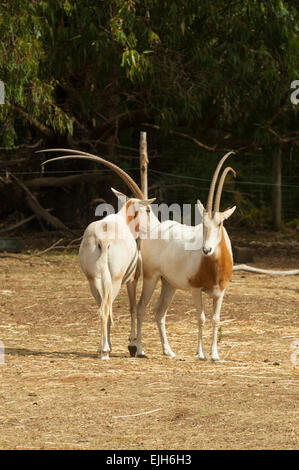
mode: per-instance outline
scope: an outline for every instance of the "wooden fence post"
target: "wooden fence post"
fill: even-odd
[[[140,171],[141,185],[141,189],[144,195],[144,198],[147,199],[148,197],[148,164],[147,143],[147,133],[142,131],[141,133],[140,131]]]

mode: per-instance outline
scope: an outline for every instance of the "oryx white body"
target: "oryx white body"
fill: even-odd
[[[211,352],[211,360],[219,360],[217,349],[217,333],[219,325],[222,301],[227,283],[231,276],[233,266],[231,244],[226,231],[222,224],[223,220],[231,215],[235,208],[222,213],[217,213],[213,217],[203,213],[203,223],[191,228],[172,221],[162,222],[159,226],[159,239],[148,238],[141,241],[141,249],[143,273],[143,285],[142,292],[138,307],[137,356],[143,356],[141,333],[143,317],[148,303],[160,278],[162,283],[161,293],[154,310],[162,344],[163,353],[170,357],[176,357],[168,343],[165,326],[165,320],[168,307],[177,289],[191,291],[197,312],[199,328],[198,349],[197,347],[198,359],[205,360],[202,341],[202,329],[205,322],[205,317],[202,298],[203,291],[213,298],[213,336]],[[208,242],[213,248],[207,256],[203,251]],[[151,211],[151,222],[153,226],[157,226],[157,220]],[[217,218],[216,229],[212,228],[215,224],[214,218]],[[190,242],[196,248],[190,249]]]
[[[91,291],[98,305],[101,323],[101,339],[100,350],[102,359],[108,359],[111,348],[110,337],[110,327],[112,319],[112,304],[119,291],[122,284],[127,283],[131,306],[131,313],[136,316],[135,293],[133,281],[139,260],[139,254],[135,239],[138,235],[139,226],[138,222],[139,206],[146,203],[137,199],[129,199],[117,214],[112,214],[99,221],[91,223],[85,230],[79,251],[79,260],[82,271],[88,279]]]

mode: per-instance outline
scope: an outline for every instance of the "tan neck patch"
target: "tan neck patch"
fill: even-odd
[[[203,256],[200,263],[198,270],[194,276],[189,281],[191,286],[197,288],[201,288],[209,290],[212,290],[217,283],[217,268],[216,261],[213,257]]]
[[[204,255],[201,260],[197,273],[189,280],[191,287],[201,288],[211,290],[217,286],[219,286],[220,290],[224,290],[233,272],[233,263],[232,258],[225,241],[223,228],[222,226],[221,240],[217,248],[217,255],[209,257]]]

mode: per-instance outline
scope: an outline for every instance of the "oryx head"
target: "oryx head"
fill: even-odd
[[[197,202],[198,207],[202,217],[203,229],[203,237],[202,250],[205,256],[211,256],[220,242],[222,235],[222,229],[223,221],[229,218],[237,207],[235,206],[222,212],[219,211],[220,202],[223,186],[226,176],[231,171],[236,176],[235,171],[230,167],[225,168],[220,179],[215,199],[214,208],[213,210],[212,207],[216,182],[221,168],[224,162],[232,152],[228,152],[220,161],[214,173],[210,187],[206,210],[199,200]]]
[[[138,238],[140,230],[144,230],[146,227],[146,220],[147,222],[146,214],[147,210],[152,203],[157,199],[155,198],[148,199],[142,198],[138,198],[134,197],[130,198],[124,194],[118,191],[113,188],[111,188],[112,191],[118,199],[122,206],[119,211],[123,212],[126,222],[134,238]]]

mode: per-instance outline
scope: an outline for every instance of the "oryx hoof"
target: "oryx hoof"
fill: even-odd
[[[137,347],[134,345],[128,345],[128,349],[130,354],[130,357],[135,357],[137,352]]]
[[[219,362],[220,360],[220,358],[218,357],[214,357],[216,358],[211,358],[211,361],[214,362]]]
[[[184,361],[186,360],[182,358],[177,356],[172,356],[171,359],[177,361]]]
[[[166,354],[167,357],[171,360],[180,360],[180,358],[178,356],[174,355],[172,355]]]
[[[102,353],[100,357],[102,361],[103,360],[110,360],[110,358],[109,353]]]
[[[199,361],[207,361],[207,358],[206,357],[202,357],[198,356],[197,359]]]
[[[141,354],[137,354],[137,358],[147,358],[147,356],[143,353]]]

